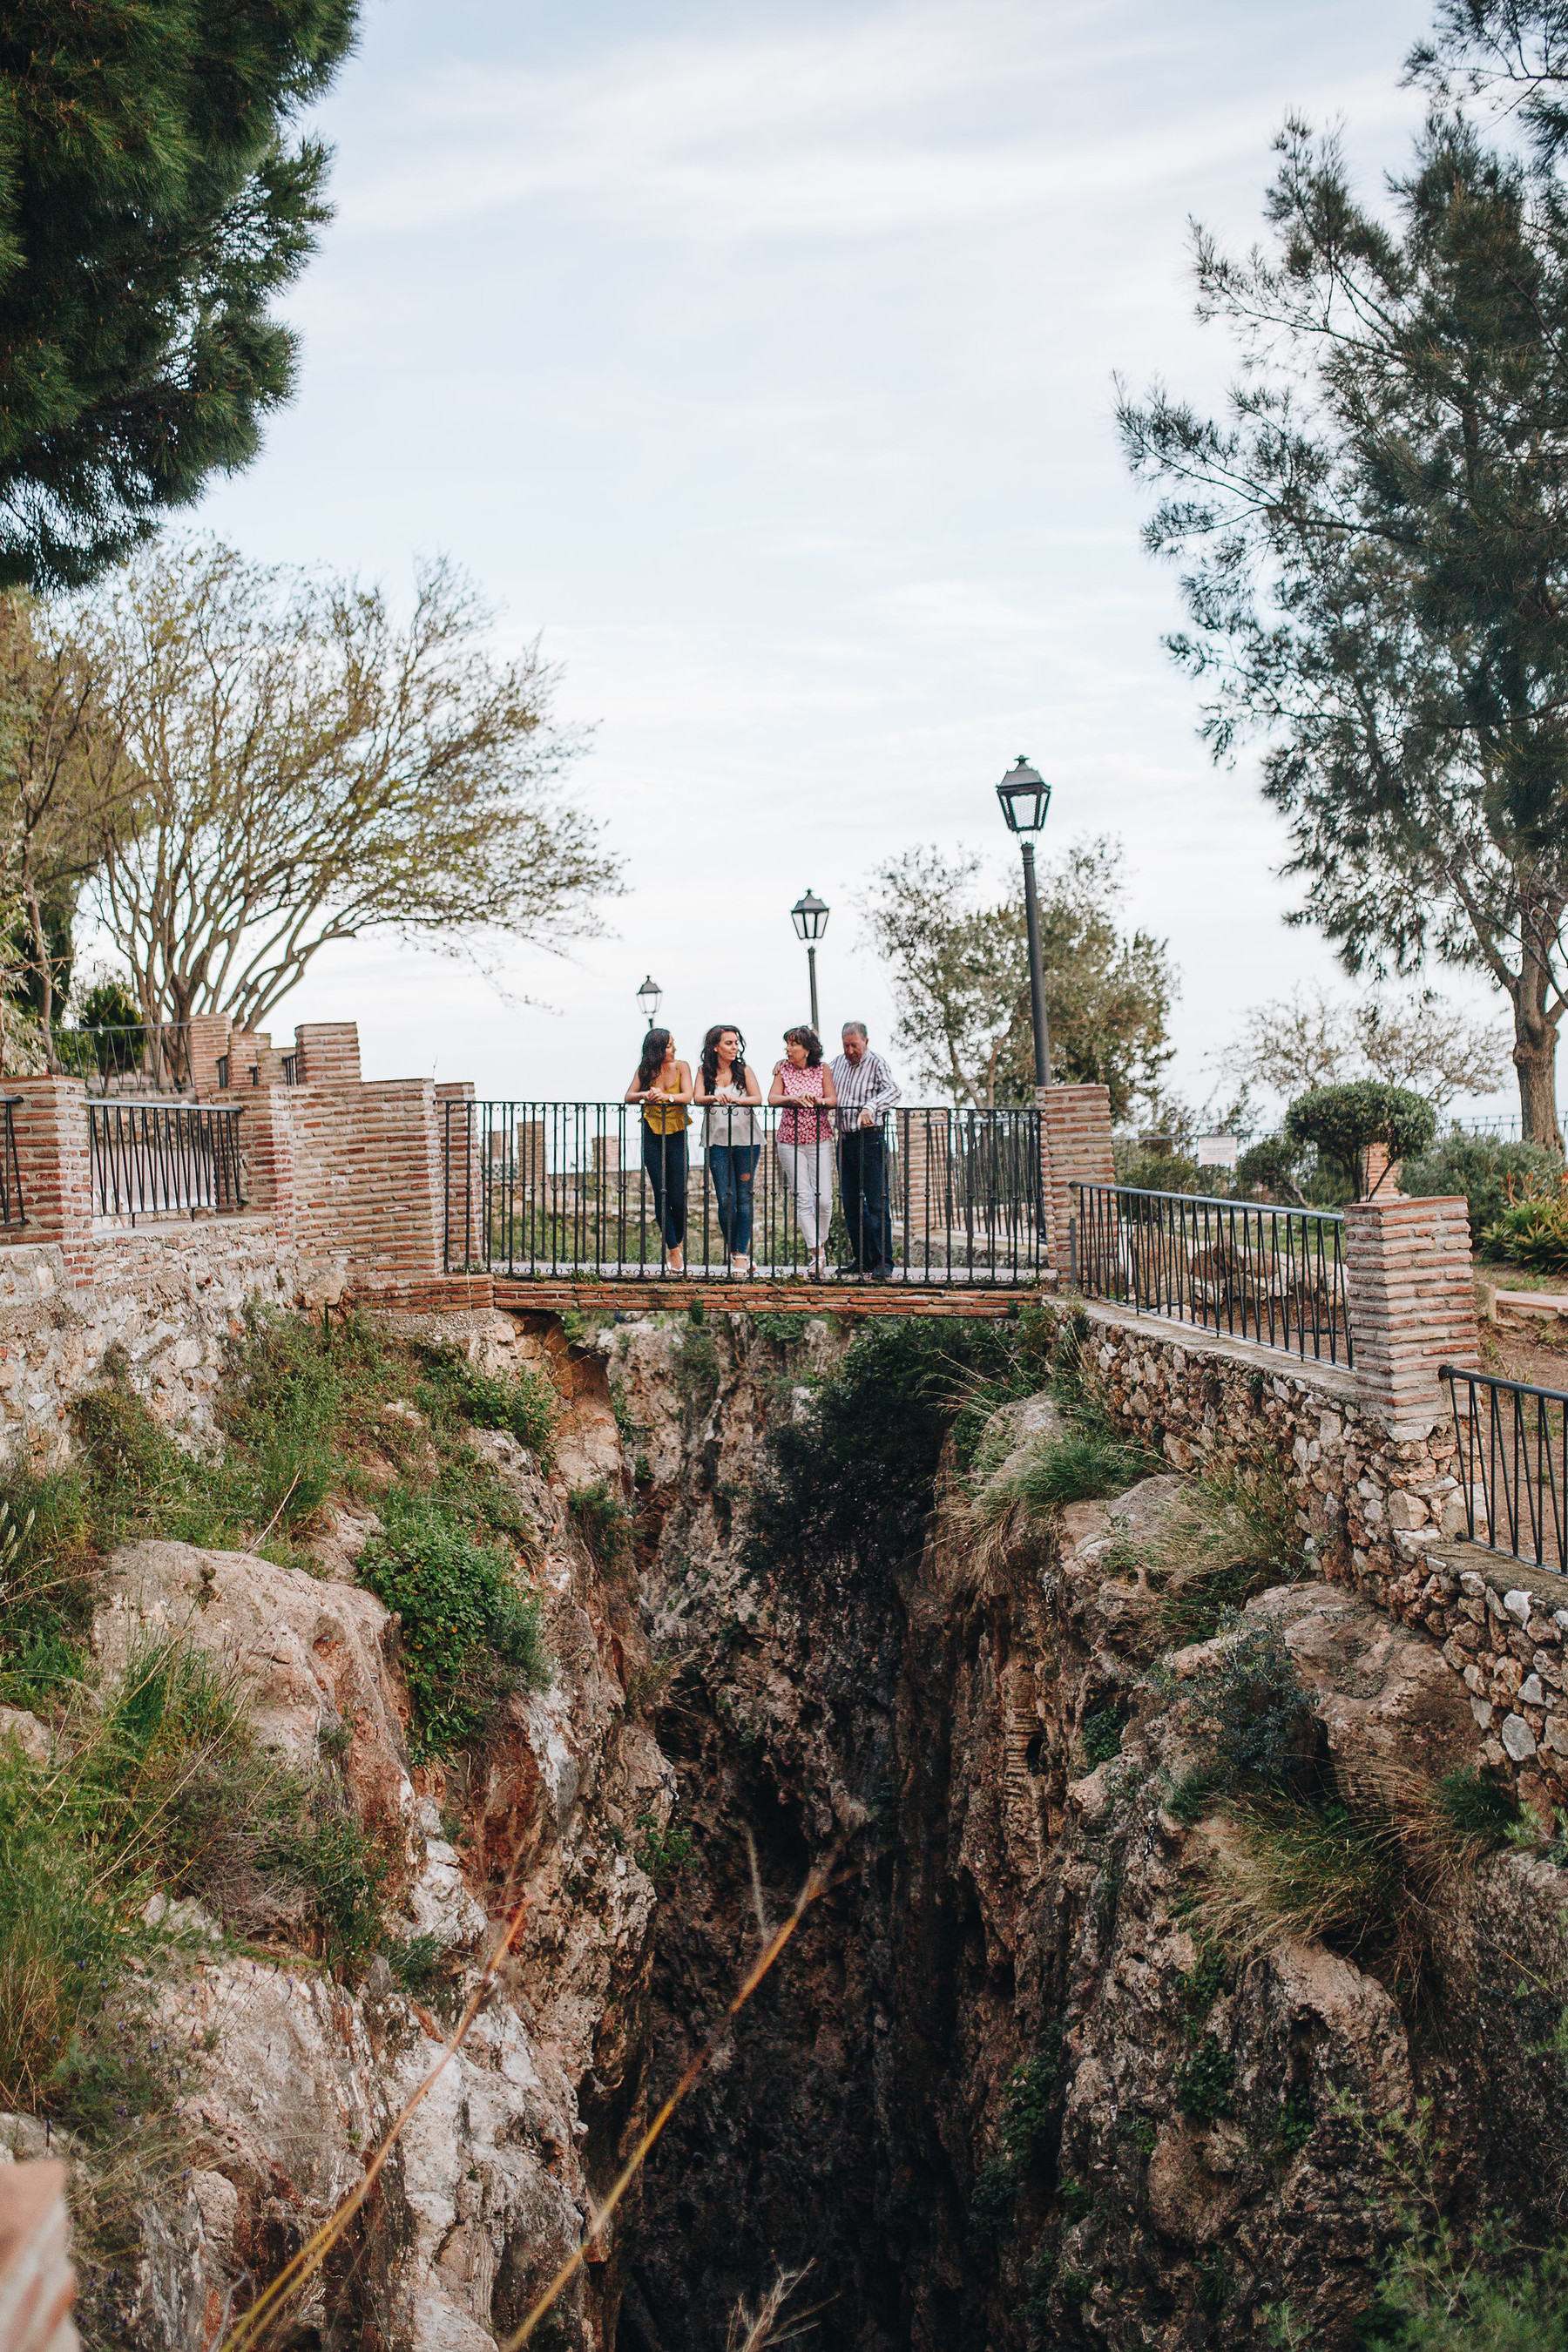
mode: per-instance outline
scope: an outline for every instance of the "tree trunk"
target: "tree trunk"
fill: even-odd
[[[1555,1070],[1558,1023],[1544,1011],[1548,973],[1528,955],[1520,987],[1514,997],[1516,1038],[1512,1056],[1517,1069],[1521,1108],[1521,1137],[1552,1150],[1560,1159],[1563,1157],[1564,1144],[1557,1112]]]

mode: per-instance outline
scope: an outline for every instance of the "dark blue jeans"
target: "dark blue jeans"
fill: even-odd
[[[686,1130],[666,1135],[657,1133],[644,1122],[642,1160],[654,1192],[656,1223],[668,1248],[683,1245],[686,1229],[688,1139]]]
[[[760,1155],[759,1144],[736,1146],[709,1146],[707,1159],[712,1182],[718,1223],[728,1255],[750,1255],[753,1216],[754,1172]]]
[[[877,1272],[892,1265],[892,1240],[887,1192],[887,1162],[883,1132],[880,1127],[849,1129],[839,1137],[839,1175],[841,1205],[848,1240],[850,1261],[862,1272]]]

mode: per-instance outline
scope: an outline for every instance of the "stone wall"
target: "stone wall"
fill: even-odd
[[[97,1236],[90,1244],[90,1280],[79,1280],[58,1244],[22,1244],[0,1250],[0,1456],[24,1455],[37,1468],[59,1458],[68,1447],[70,1402],[100,1376],[107,1350],[118,1345],[129,1359],[132,1382],[160,1418],[204,1433],[211,1429],[226,1338],[237,1335],[247,1303],[304,1303],[322,1269],[261,1216],[174,1223]]]
[[[1277,1462],[1286,1476],[1319,1570],[1332,1580],[1352,1586],[1391,1616],[1430,1633],[1465,1689],[1482,1739],[1482,1759],[1512,1779],[1520,1797],[1541,1813],[1568,1801],[1568,1702],[1563,1692],[1568,1580],[1469,1544],[1455,1433],[1445,1409],[1393,1422],[1368,1402],[1361,1380],[1349,1370],[1090,1304],[1088,1359],[1113,1419],[1184,1471],[1205,1464]]]

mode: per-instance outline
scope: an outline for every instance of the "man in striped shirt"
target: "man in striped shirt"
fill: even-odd
[[[882,1117],[900,1099],[899,1087],[886,1061],[870,1050],[865,1024],[852,1021],[843,1025],[841,1053],[831,1065],[837,1099],[838,1150],[841,1203],[849,1243],[850,1261],[838,1269],[841,1273],[861,1272],[886,1280],[893,1274],[891,1225],[888,1202],[887,1159]]]

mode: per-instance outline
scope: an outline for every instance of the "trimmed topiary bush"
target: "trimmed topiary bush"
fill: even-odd
[[[1363,1158],[1370,1146],[1383,1144],[1394,1162],[1419,1154],[1431,1143],[1437,1124],[1435,1108],[1420,1095],[1374,1080],[1362,1080],[1313,1089],[1291,1102],[1281,1129],[1286,1140],[1300,1147],[1315,1146],[1321,1157],[1339,1166],[1360,1196]]]

